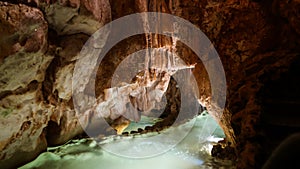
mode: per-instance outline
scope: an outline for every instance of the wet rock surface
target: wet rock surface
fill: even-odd
[[[265,140],[266,136],[272,138],[277,133],[272,133],[261,118],[271,114],[263,114],[262,92],[271,92],[263,88],[275,80],[281,78],[283,72],[289,72],[291,63],[299,57],[300,31],[299,1],[252,1],[248,0],[241,2],[237,0],[232,0],[224,2],[214,1],[151,1],[147,2],[141,0],[119,1],[97,0],[89,1],[83,0],[47,1],[41,0],[9,0],[0,2],[0,114],[1,135],[0,140],[0,165],[6,168],[13,168],[35,157],[49,145],[61,144],[73,137],[82,133],[82,128],[76,116],[72,102],[71,87],[71,79],[74,67],[78,54],[90,35],[106,23],[131,13],[151,11],[170,13],[188,20],[201,29],[213,43],[220,56],[225,70],[228,90],[225,110],[220,118],[217,107],[208,108],[209,112],[218,120],[237,155],[238,164],[240,168],[256,168],[261,166],[267,154],[261,154],[264,145],[274,140]],[[101,95],[105,89],[110,88],[111,77],[117,65],[129,54],[145,48],[147,44],[144,35],[129,38],[121,42],[109,51],[97,73],[96,96]],[[204,66],[195,54],[183,44],[179,42],[176,47],[178,55],[189,65],[197,63],[193,72],[197,81],[199,92],[203,106],[210,106],[211,87],[207,73]],[[172,44],[172,38],[157,35],[152,35],[152,47],[159,47]],[[157,126],[149,129],[159,129],[168,125],[167,120],[162,124],[157,122]],[[166,115],[166,119],[172,120],[173,116]],[[274,119],[273,123],[283,123]],[[268,147],[270,152],[274,147]],[[108,33],[108,37],[113,36]]]

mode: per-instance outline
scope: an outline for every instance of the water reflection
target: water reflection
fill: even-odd
[[[131,142],[140,137],[148,138],[158,133],[150,133],[145,135],[122,137],[112,137],[108,138],[104,141],[102,146],[92,140],[87,139],[73,140],[62,146],[50,148],[49,147],[48,152],[43,153],[35,160],[20,168],[23,169],[41,168],[58,169],[80,169],[84,168],[95,169],[153,169],[193,169],[226,168],[234,168],[230,161],[218,161],[210,156],[210,152],[213,144],[224,137],[224,133],[212,118],[207,113],[199,116],[195,119],[195,123],[189,122],[183,125],[173,128],[168,129],[166,132],[175,133],[179,130],[183,130],[189,125],[193,125],[192,129],[186,137],[175,147],[163,154],[148,158],[136,159],[128,158],[107,152],[103,147],[104,146],[118,147],[123,147],[123,149],[119,149],[120,152],[133,150],[136,151],[149,151],[146,144],[142,147],[138,144],[131,144],[131,147],[121,146],[119,144],[129,144],[126,142]],[[155,141],[150,144],[157,144]],[[171,137],[177,135],[170,134]],[[209,130],[203,128],[212,128]]]

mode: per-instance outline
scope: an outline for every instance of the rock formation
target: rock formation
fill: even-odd
[[[0,139],[0,168],[14,168],[31,160],[50,145],[62,144],[77,135],[82,134],[83,130],[75,111],[72,96],[72,76],[76,61],[83,46],[92,34],[107,23],[126,15],[141,12],[163,12],[178,16],[191,22],[203,31],[212,42],[220,57],[226,74],[227,92],[227,101],[222,116],[216,113],[218,109],[210,102],[211,92],[211,87],[208,75],[203,64],[192,50],[179,41],[176,45],[176,54],[188,65],[196,64],[192,72],[197,82],[200,102],[205,106],[210,108],[210,113],[216,118],[226,134],[227,140],[236,151],[238,168],[259,168],[269,154],[260,153],[269,140],[264,138],[272,136],[261,117],[271,117],[268,113],[264,113],[264,106],[262,100],[265,91],[272,92],[266,88],[276,80],[280,79],[284,72],[290,72],[290,66],[300,57],[300,28],[299,1],[280,0],[247,0],[243,1],[233,0],[225,1],[207,0],[186,1],[170,0],[154,1],[134,0],[123,1],[95,0],[65,0],[61,1],[51,0],[0,0],[0,126],[1,130]],[[97,71],[95,91],[85,91],[86,93],[95,92],[97,97],[109,100],[113,98],[111,84],[113,74],[117,67],[128,55],[148,47],[158,48],[174,44],[172,38],[156,34],[132,36],[115,45],[106,55]],[[103,43],[116,35],[108,33],[107,38],[102,39]],[[133,99],[138,107],[142,108],[139,100]],[[91,67],[91,63],[87,63],[86,68]],[[273,147],[269,147],[267,152],[271,152]],[[163,84],[163,93],[167,87]],[[110,118],[117,120],[118,116]],[[162,78],[161,71],[158,77]],[[137,93],[136,98],[141,98]]]

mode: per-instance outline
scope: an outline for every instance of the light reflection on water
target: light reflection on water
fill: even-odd
[[[207,115],[197,117],[194,126],[188,135],[175,147],[165,153],[149,158],[135,159],[123,157],[108,152],[102,149],[95,141],[86,139],[74,140],[65,145],[53,148],[49,148],[47,152],[41,154],[37,159],[20,168],[23,169],[30,169],[35,168],[48,169],[80,169],[84,168],[95,169],[153,169],[195,169],[234,168],[230,161],[218,161],[210,156],[210,152],[213,144],[224,137],[224,134],[211,117]],[[133,135],[128,137],[120,137],[107,139],[104,145],[107,145],[113,147],[118,146],[122,147],[122,144],[127,144],[126,141],[132,141],[136,139]],[[135,149],[135,151],[149,151],[145,148],[146,144],[133,144],[133,146],[118,150],[121,151],[129,151]],[[190,124],[186,124],[172,129],[170,131],[182,130]],[[212,128],[209,130],[203,130],[204,126],[206,128]],[[153,133],[149,133],[149,137],[153,136]],[[199,138],[199,136],[205,136],[205,138]],[[140,147],[137,145],[142,145],[145,147]],[[150,144],[156,144],[154,141]],[[143,137],[147,137],[146,133]],[[202,133],[204,132],[211,132],[209,133]]]

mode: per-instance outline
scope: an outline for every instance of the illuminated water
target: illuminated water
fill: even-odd
[[[165,153],[149,158],[136,159],[119,156],[128,152],[141,152],[152,151],[146,148],[148,143],[155,147],[162,148],[164,147],[164,142],[147,142],[147,143],[140,138],[150,138],[159,134],[155,133],[150,133],[143,135],[137,135],[125,137],[115,137],[107,138],[102,144],[103,148],[93,140],[82,139],[80,140],[73,140],[62,146],[50,148],[49,147],[48,152],[43,153],[35,160],[20,168],[23,169],[76,169],[80,169],[84,168],[91,169],[198,169],[221,168],[234,168],[230,161],[217,161],[209,155],[213,143],[223,138],[224,134],[211,117],[207,115],[201,115],[195,119],[195,123],[189,122],[183,125],[173,128],[167,130],[168,135],[170,140],[176,137],[176,131],[181,130],[185,130],[189,125],[193,125],[192,129],[186,137],[178,144],[176,146]],[[119,153],[118,155],[110,153],[105,150],[108,147],[117,147]],[[204,130],[204,128],[211,128]],[[129,144],[131,146],[125,146]]]

